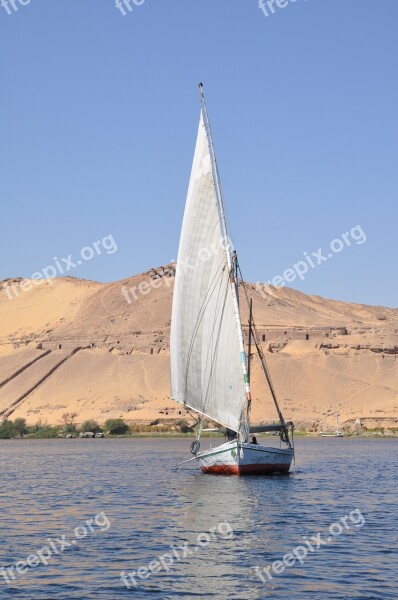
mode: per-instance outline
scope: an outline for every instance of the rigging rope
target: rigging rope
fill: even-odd
[[[280,436],[282,441],[292,448],[291,442],[289,437],[288,426],[285,421],[278,403],[274,387],[272,383],[265,358],[261,347],[259,341],[257,330],[252,315],[252,332],[255,344],[266,379],[277,411],[282,428],[280,432]],[[250,309],[250,302],[244,279],[241,270],[239,263],[238,268],[246,300]]]

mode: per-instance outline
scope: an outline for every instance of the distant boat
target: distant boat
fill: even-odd
[[[239,303],[238,282],[243,281],[236,252],[232,249],[228,233],[218,169],[202,84],[200,84],[201,112],[197,139],[182,228],[179,249],[173,299],[171,334],[171,397],[182,405],[197,419],[196,438],[191,445],[191,452],[203,473],[222,474],[266,474],[288,472],[294,455],[293,424],[284,420],[272,384],[253,319],[251,302],[245,295],[250,306],[248,328],[248,350],[246,354]],[[258,427],[250,425],[251,398],[250,377],[251,343],[256,347],[275,406],[278,419],[277,423]],[[226,442],[216,447],[200,451],[200,440],[205,418],[210,418],[221,426],[226,436]],[[265,431],[278,433],[286,448],[261,446],[251,434]]]
[[[344,437],[344,433],[339,430],[339,414],[337,411],[336,416],[336,423],[337,425],[336,432],[319,432],[319,436],[324,437]]]

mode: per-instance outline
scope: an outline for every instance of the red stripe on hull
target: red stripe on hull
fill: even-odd
[[[278,473],[287,473],[290,468],[290,464],[278,465],[268,464],[253,464],[251,465],[223,465],[205,466],[201,467],[202,472],[208,474],[233,475],[243,475],[247,474],[256,475],[260,475]]]

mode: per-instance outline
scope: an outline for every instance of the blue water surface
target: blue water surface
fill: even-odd
[[[397,440],[347,439],[298,439],[297,460],[291,475],[267,477],[226,477],[200,474],[193,462],[176,469],[176,464],[189,457],[189,439],[99,439],[95,440],[28,440],[0,442],[0,568],[0,597],[47,600],[148,598],[169,600],[205,598],[224,599],[398,599],[398,579]],[[47,563],[25,568],[27,557],[39,553]],[[317,534],[329,541],[316,548],[316,544]]]

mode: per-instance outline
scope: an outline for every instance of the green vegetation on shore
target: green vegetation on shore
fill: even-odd
[[[28,426],[25,419],[19,418],[13,421],[6,418],[0,423],[0,439],[34,439],[69,438],[79,437],[79,435],[90,433],[95,434],[103,434],[107,436],[130,437],[143,437],[165,435],[185,436],[191,434],[193,430],[185,420],[181,419],[176,421],[175,426],[154,424],[153,425],[129,424],[121,418],[116,418],[108,419],[102,427],[94,420],[90,419],[79,425],[76,422],[76,413],[65,413],[62,418],[62,425],[59,426],[49,425],[40,421],[32,426]]]
[[[40,439],[90,437],[98,436],[115,437],[153,438],[162,437],[191,437],[194,429],[185,419],[178,419],[173,424],[157,421],[147,424],[135,423],[129,424],[121,418],[108,419],[102,426],[92,419],[86,421],[79,425],[75,422],[77,415],[73,413],[65,413],[62,418],[62,424],[57,426],[39,422],[32,426],[28,426],[25,419],[19,417],[13,421],[6,418],[0,424],[0,439]],[[389,438],[398,437],[398,428],[386,429],[382,427],[376,429],[367,429],[351,432],[345,432],[345,437],[368,437]],[[295,437],[318,438],[318,432],[298,428],[295,432]],[[223,437],[223,433],[211,432],[202,432],[202,437]],[[215,426],[209,422],[208,426]]]

